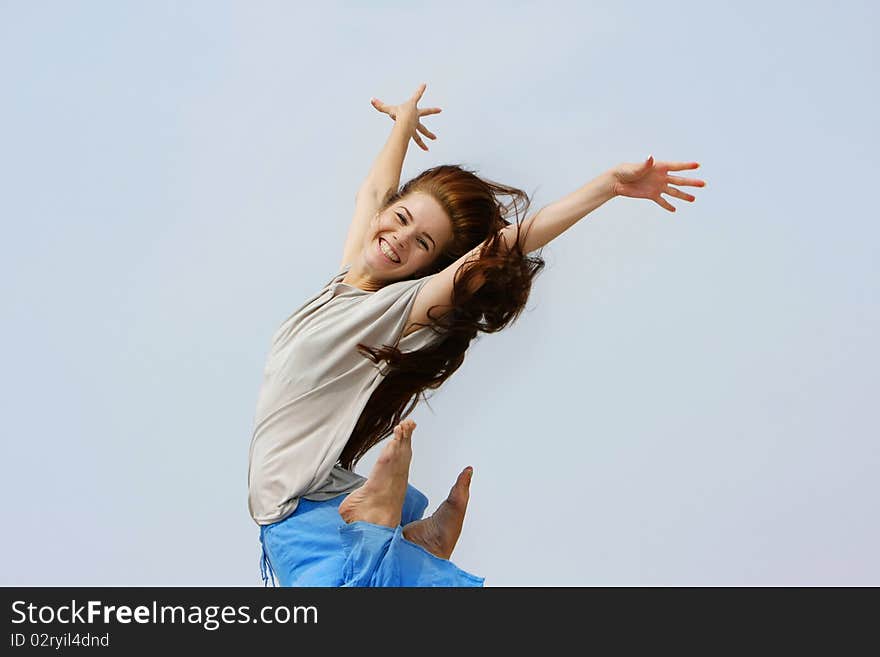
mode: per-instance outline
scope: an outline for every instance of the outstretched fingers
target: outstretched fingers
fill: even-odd
[[[667,181],[673,184],[681,186],[690,186],[703,187],[706,185],[705,181],[698,179],[685,178],[676,176],[668,175],[667,177]]]
[[[436,140],[436,135],[430,131],[420,122],[419,122],[417,126],[417,130],[428,137]]]
[[[668,185],[663,193],[691,202],[695,201],[695,196],[686,193],[674,188]]]
[[[420,99],[424,92],[426,88],[426,83],[422,83],[416,90],[414,94],[413,95],[413,99],[417,101]]]
[[[657,197],[653,199],[659,205],[664,208],[672,212],[676,212],[676,208],[666,201],[662,196],[658,195]]]
[[[388,115],[392,120],[396,120],[396,116],[394,112],[383,102],[376,98],[371,98],[371,103],[375,109],[379,111]]]

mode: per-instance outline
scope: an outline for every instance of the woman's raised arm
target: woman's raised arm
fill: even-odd
[[[541,248],[567,230],[582,218],[611,199],[618,196],[653,200],[668,211],[675,212],[675,208],[659,195],[666,194],[691,202],[695,200],[694,196],[673,188],[672,184],[704,187],[706,183],[702,180],[682,178],[668,175],[669,171],[698,168],[699,164],[695,162],[654,162],[652,156],[642,163],[621,164],[603,173],[577,190],[539,210],[536,214],[523,221],[523,228],[528,230],[522,251],[529,253]],[[512,225],[501,230],[507,246],[512,245],[516,235],[516,226]]]
[[[522,249],[524,253],[530,253],[541,248],[568,229],[582,218],[614,197],[614,180],[610,172],[605,172],[575,191],[556,201],[542,208],[532,216],[524,220],[520,230],[525,236]],[[517,233],[517,226],[511,225],[500,231],[508,247],[512,245]]]
[[[428,130],[421,122],[421,117],[442,112],[441,108],[418,108],[417,104],[427,86],[423,83],[407,101],[398,105],[388,105],[375,98],[371,99],[373,106],[379,111],[386,114],[395,122],[390,136],[361,186],[362,190],[367,189],[382,198],[387,191],[398,187],[403,164],[410,138],[414,140],[423,150],[429,151],[418,133],[421,132],[431,139],[436,139],[436,135]]]
[[[653,156],[643,163],[622,164],[605,172],[575,191],[543,208],[522,222],[519,235],[524,237],[522,252],[529,253],[538,250],[564,232],[582,218],[615,196],[651,199],[672,213],[676,209],[659,195],[663,193],[692,202],[694,197],[670,186],[672,184],[704,187],[705,181],[667,175],[669,171],[698,168],[697,162],[653,162]],[[428,310],[436,305],[447,307],[451,304],[453,284],[456,272],[469,261],[478,258],[485,241],[431,277],[418,292],[405,327],[404,336],[416,330],[419,323],[429,323]],[[517,235],[517,225],[511,224],[500,231],[505,244],[510,249]],[[478,289],[482,282],[481,277],[477,276],[473,287]]]
[[[419,120],[423,116],[440,112],[440,108],[419,109],[416,105],[427,86],[423,83],[409,100],[399,105],[387,105],[376,99],[372,99],[373,106],[379,111],[387,114],[395,121],[390,135],[355,196],[355,210],[343,250],[342,264],[348,263],[359,248],[370,219],[379,207],[389,190],[395,189],[399,186],[402,167],[410,139],[415,140],[423,150],[428,150],[418,133],[419,131],[432,139],[436,139],[436,135],[426,129]]]

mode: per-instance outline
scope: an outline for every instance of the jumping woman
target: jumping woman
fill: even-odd
[[[395,121],[389,138],[355,197],[355,210],[337,274],[280,325],[272,337],[259,395],[249,456],[248,510],[260,529],[262,578],[288,586],[482,586],[484,580],[449,561],[465,517],[472,468],[460,472],[446,500],[426,519],[427,497],[408,483],[413,422],[407,418],[427,388],[436,389],[459,368],[476,333],[495,333],[516,320],[526,305],[533,280],[545,262],[533,254],[612,197],[650,199],[671,213],[676,210],[660,194],[692,202],[696,198],[671,186],[705,187],[703,180],[673,176],[668,172],[699,168],[697,162],[643,162],[618,165],[522,221],[530,202],[524,191],[479,177],[459,165],[442,165],[426,170],[399,188],[402,165],[410,139],[428,151],[419,133],[437,139],[420,121],[423,116],[439,113],[442,109],[416,107],[426,87],[423,83],[407,101],[393,107],[373,98],[373,106]],[[369,449],[390,435],[367,479],[355,473],[353,468]],[[506,221],[512,211],[517,221]]]

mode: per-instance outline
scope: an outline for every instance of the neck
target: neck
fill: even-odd
[[[378,280],[370,277],[361,263],[356,261],[351,266],[349,270],[343,278],[342,282],[367,292],[374,292],[382,288],[387,282]]]

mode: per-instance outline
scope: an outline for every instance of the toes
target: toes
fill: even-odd
[[[449,494],[448,500],[457,505],[465,506],[469,498],[469,488],[473,473],[473,468],[468,465],[459,475]]]
[[[408,419],[404,421],[397,425],[399,429],[401,436],[401,441],[408,444],[411,440],[412,433],[416,425],[414,421]]]
[[[411,432],[408,432],[404,423],[400,423],[394,426],[393,440],[400,445],[405,445],[409,443],[410,435]]]

